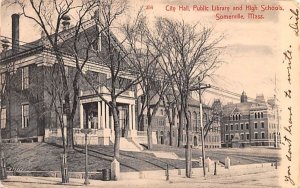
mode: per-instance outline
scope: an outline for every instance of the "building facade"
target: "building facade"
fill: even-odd
[[[29,44],[19,45],[19,15],[13,15],[13,31],[11,44],[12,48],[8,48],[8,41],[2,41],[3,49],[0,54],[1,86],[3,89],[1,96],[1,134],[3,140],[7,142],[23,142],[40,141],[61,143],[62,134],[66,135],[66,127],[60,128],[62,120],[66,126],[66,115],[60,118],[59,113],[64,114],[64,105],[57,102],[60,96],[58,91],[59,87],[55,87],[60,83],[60,77],[55,75],[55,70],[59,68],[54,55],[45,46],[47,45],[42,38]],[[84,144],[84,135],[80,130],[84,128],[91,129],[88,140],[89,144],[97,144],[108,145],[114,142],[114,130],[112,114],[107,104],[102,100],[110,101],[110,71],[96,60],[87,62],[83,72],[89,78],[93,85],[103,97],[103,99],[97,96],[96,92],[86,80],[80,77],[78,82],[79,88],[79,96],[73,121],[73,131],[75,144]],[[128,138],[136,137],[137,129],[135,121],[136,115],[136,104],[134,88],[130,88],[117,97],[117,107],[119,111],[119,119],[121,130],[121,137]],[[71,83],[76,71],[76,65],[72,57],[66,53],[63,56],[65,73],[67,76],[67,81]],[[91,19],[84,25],[87,36],[92,37],[97,37],[97,27]],[[101,48],[105,51],[105,37],[100,37]],[[127,76],[118,79],[123,81],[130,80]],[[81,38],[79,42],[84,44],[85,38]],[[122,89],[120,84],[117,89]],[[73,91],[70,91],[72,97]]]
[[[222,147],[235,147],[258,146],[274,146],[276,142],[280,144],[280,131],[279,118],[277,108],[275,104],[275,99],[265,100],[263,95],[258,95],[254,101],[250,102],[245,92],[243,92],[240,99],[240,103],[235,104],[231,103],[222,107],[223,115],[221,119],[221,131]]]
[[[174,109],[175,115],[175,119],[172,127],[170,127],[170,122],[166,110],[165,106],[161,104],[158,108],[157,112],[152,120],[152,128],[154,140],[155,143],[159,144],[177,146],[178,142],[179,124],[179,119],[178,110]],[[221,148],[221,134],[219,120],[213,116],[213,109],[207,105],[203,105],[203,125],[205,128],[204,132],[205,137],[204,142],[205,148]],[[188,111],[191,124],[190,142],[193,147],[198,147],[202,145],[201,138],[201,134],[199,112],[199,101],[189,97],[189,109]],[[140,125],[138,128],[140,132],[145,132],[148,126],[148,122],[146,114],[144,114]],[[183,128],[183,132],[182,137],[183,145],[186,145],[187,141],[186,130],[186,123],[184,123]],[[172,110],[170,110],[170,116],[172,116]]]

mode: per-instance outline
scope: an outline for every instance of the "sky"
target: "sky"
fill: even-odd
[[[229,14],[242,14],[246,17],[250,11],[245,10],[246,5],[257,6],[258,8],[262,5],[268,5],[276,7],[284,7],[289,1],[263,0],[265,1],[247,0],[237,0],[233,1],[227,0],[222,1],[218,0],[191,0],[187,1],[179,0],[143,0],[137,1],[131,0],[129,6],[129,10],[127,14],[133,16],[141,5],[152,5],[153,9],[144,10],[150,21],[153,21],[155,17],[167,17],[175,19],[184,20],[189,23],[193,24],[197,23],[201,26],[215,27],[216,36],[224,33],[225,39],[221,42],[227,47],[222,57],[224,62],[214,74],[213,80],[208,81],[210,84],[240,94],[245,91],[249,97],[255,98],[257,94],[264,94],[265,98],[274,97],[275,77],[280,59],[281,55],[280,46],[280,36],[281,38],[280,28],[282,25],[280,17],[283,11],[262,11],[259,9],[254,14],[263,14],[264,20],[253,20],[249,19],[239,20],[216,20],[216,13]],[[40,37],[40,32],[34,24],[25,18],[21,16],[20,21],[20,41],[29,42]],[[19,11],[17,7],[1,7],[1,35],[11,37],[11,14]],[[212,6],[230,6],[230,11],[218,12],[220,11],[193,11],[192,6],[197,5],[208,6],[210,10]],[[220,98],[220,96],[212,96],[207,94],[204,99],[209,103],[215,98]],[[189,6],[191,11],[177,11],[180,5],[185,6]],[[241,11],[231,11],[233,6],[239,6],[243,6]],[[168,6],[176,7],[175,12],[166,10]],[[280,76],[277,75],[276,85],[280,88]],[[227,98],[221,97],[221,100],[227,101],[238,102]]]

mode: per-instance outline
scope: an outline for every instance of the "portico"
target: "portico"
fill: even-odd
[[[81,94],[79,110],[80,120],[80,129],[90,129],[94,130],[88,135],[91,137],[97,137],[97,139],[92,139],[89,144],[93,144],[108,145],[114,142],[114,131],[113,118],[112,113],[108,105],[99,97],[91,93],[87,94],[82,92]],[[130,138],[136,137],[137,133],[135,122],[135,101],[134,97],[133,92],[129,91],[121,96],[117,99],[117,106],[119,113],[119,117],[120,131],[121,137]],[[75,130],[74,136],[74,140],[75,144],[80,144],[83,140],[83,136],[80,132]],[[109,102],[110,95],[104,95],[104,98]]]

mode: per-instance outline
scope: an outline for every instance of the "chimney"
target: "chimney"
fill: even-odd
[[[19,14],[13,14],[12,17],[12,50],[15,52],[17,52],[19,48],[19,16],[20,18]]]

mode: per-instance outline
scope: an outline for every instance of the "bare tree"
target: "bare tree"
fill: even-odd
[[[8,108],[7,101],[7,100],[9,93],[9,89],[7,89],[7,86],[10,81],[11,77],[7,77],[7,75],[11,74],[9,73],[14,70],[14,64],[10,63],[8,63],[3,66],[0,71],[1,72],[0,75],[0,161],[0,180],[3,180],[7,178],[7,176],[5,166],[5,156],[2,138],[2,128],[6,126],[7,122],[2,122],[2,118],[4,118],[6,120],[8,118],[6,117],[2,117],[2,113],[4,109],[3,107],[5,104]],[[3,48],[2,54],[0,55],[4,56],[8,47],[8,40],[6,39],[2,39],[4,40],[1,40]],[[5,108],[6,112],[7,112],[7,108]],[[6,113],[5,113],[5,116],[8,114]]]
[[[161,65],[166,75],[172,76],[175,87],[179,94],[180,104],[180,127],[185,121],[186,139],[186,176],[191,178],[191,140],[190,136],[191,132],[191,124],[188,109],[188,99],[191,93],[190,89],[197,81],[200,76],[202,81],[215,70],[220,62],[219,57],[221,53],[220,49],[218,46],[223,37],[219,37],[213,38],[213,29],[204,27],[199,30],[198,25],[192,25],[188,24],[183,21],[176,21],[164,18],[158,18],[156,25],[156,37],[152,41],[157,50],[162,51],[163,54],[161,59],[162,61]],[[179,128],[179,140],[181,134],[182,128]]]
[[[63,53],[63,48],[73,49],[73,53],[78,54],[79,50],[74,48],[75,44],[77,40],[73,40],[71,44],[67,43],[71,33],[75,39],[77,39],[81,30],[82,30],[84,20],[88,13],[96,6],[96,2],[92,1],[85,1],[84,3],[78,4],[71,0],[35,1],[31,0],[29,1],[19,1],[17,2],[21,7],[23,11],[22,13],[25,17],[34,21],[39,29],[45,34],[45,42],[44,46],[48,52],[54,56],[55,62],[58,66],[60,72],[59,76],[61,77],[63,93],[64,111],[66,115],[67,123],[67,145],[69,150],[72,150],[74,146],[73,137],[73,122],[78,103],[79,89],[78,82],[80,78],[80,71],[77,71],[71,79],[67,77],[65,66],[65,61],[66,53]],[[67,15],[71,13],[76,20],[75,26],[71,29],[67,28],[70,24],[70,16]],[[74,58],[76,66],[83,68],[84,61]],[[64,31],[62,31],[62,25],[64,25]]]
[[[167,88],[170,81],[162,72],[159,63],[160,52],[156,51],[151,45],[148,37],[151,31],[149,30],[147,21],[146,17],[139,12],[136,18],[133,23],[127,22],[123,27],[123,31],[127,39],[125,43],[126,49],[129,54],[130,63],[132,68],[136,70],[136,76],[140,78],[140,81],[138,87],[142,92],[141,108],[138,115],[138,122],[140,126],[146,111],[147,125],[147,137],[148,149],[151,150],[153,146],[152,135],[152,121],[158,110],[163,98],[163,96]]]
[[[136,84],[140,82],[139,77],[136,77],[136,71],[132,69],[130,63],[129,52],[125,50],[124,45],[125,41],[127,40],[127,36],[117,36],[113,32],[118,33],[122,27],[118,27],[118,20],[121,16],[125,15],[128,5],[128,1],[118,0],[104,0],[99,2],[98,9],[98,16],[100,16],[96,20],[98,27],[98,33],[102,44],[100,48],[94,50],[97,58],[98,56],[99,64],[107,68],[109,72],[109,78],[106,87],[109,92],[110,96],[110,101],[106,100],[101,93],[98,92],[97,88],[93,88],[96,94],[108,105],[111,112],[112,112],[115,135],[114,146],[114,159],[119,160],[120,154],[120,134],[119,111],[117,107],[117,99],[125,92],[129,90],[134,88]],[[85,78],[88,83],[90,83],[89,79],[83,74],[82,76]]]

